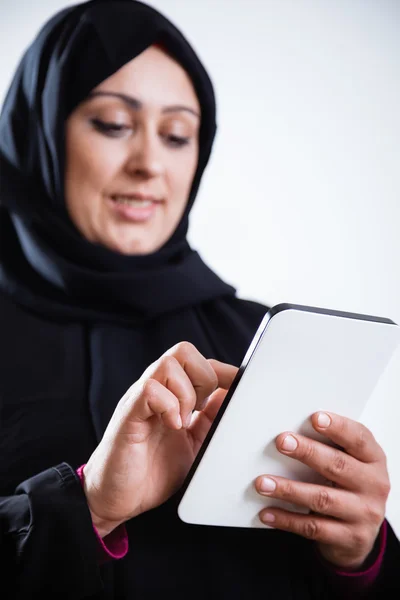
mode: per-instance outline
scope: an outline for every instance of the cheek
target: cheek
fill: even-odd
[[[170,175],[170,182],[172,194],[174,198],[174,202],[177,212],[182,213],[187,203],[197,165],[198,157],[197,151],[189,154],[181,160],[177,157],[170,165],[169,171]]]
[[[87,133],[83,134],[78,131],[72,131],[66,141],[65,201],[71,219],[77,228],[88,240],[95,241],[98,237],[98,231],[102,229],[103,201],[108,188],[108,184],[113,178],[120,165],[120,158],[119,153],[109,147],[109,143]]]
[[[110,150],[105,144],[99,143],[95,140],[86,139],[78,144],[73,144],[67,145],[67,154],[66,183],[67,201],[74,203],[78,202],[79,197],[87,197],[88,193],[92,196],[101,194],[112,176],[117,169],[118,155]]]

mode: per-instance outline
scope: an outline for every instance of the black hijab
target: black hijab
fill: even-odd
[[[93,0],[59,12],[44,26],[23,57],[8,92],[0,118],[0,131],[1,285],[20,302],[47,314],[136,323],[209,300],[234,293],[233,289],[218,278],[189,246],[186,238],[189,214],[197,193],[202,175],[208,161],[216,129],[214,92],[210,79],[194,51],[180,32],[158,12],[142,3],[128,0]],[[199,136],[199,160],[185,212],[173,235],[159,251],[147,256],[125,256],[86,241],[70,220],[64,203],[64,124],[67,117],[92,89],[153,43],[161,43],[186,70],[192,81],[200,103],[202,115]]]

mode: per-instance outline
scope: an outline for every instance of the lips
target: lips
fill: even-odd
[[[137,193],[128,194],[124,193],[118,193],[111,196],[114,201],[118,202],[127,203],[131,202],[136,204],[150,202],[160,202],[160,199],[152,195]]]
[[[135,193],[136,194],[121,194],[123,193],[110,196],[109,204],[115,214],[124,220],[127,220],[133,222],[146,222],[152,217],[161,203],[161,200],[153,196]]]

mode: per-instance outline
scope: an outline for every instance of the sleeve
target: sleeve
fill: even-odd
[[[362,571],[354,572],[341,571],[333,567],[323,559],[319,558],[323,565],[335,597],[343,599],[353,599],[378,600],[385,598],[400,596],[400,580],[398,576],[398,566],[400,562],[400,543],[387,520],[385,520],[382,526],[374,548],[367,566]]]
[[[0,557],[2,569],[2,589],[8,587],[16,595],[7,597],[28,600],[40,597],[53,597],[76,600],[101,593],[103,586],[97,556],[97,540],[93,530],[91,517],[83,490],[75,471],[66,463],[61,463],[26,480],[18,486],[13,496],[0,497]]]
[[[319,560],[335,587],[342,591],[344,597],[365,597],[368,590],[372,588],[373,584],[378,577],[382,566],[386,546],[387,536],[387,524],[385,520],[379,532],[377,540],[366,567],[359,571],[348,571],[337,568],[322,557],[316,549]]]
[[[129,547],[128,537],[125,525],[122,524],[104,538],[101,538],[95,526],[93,526],[97,541],[98,559],[100,565],[113,559],[121,559],[127,554]],[[81,465],[76,471],[82,486],[84,483],[84,475],[83,470],[85,465]]]
[[[333,569],[338,577],[342,577],[344,582],[352,583],[356,590],[363,590],[371,587],[378,576],[381,568],[386,547],[387,539],[387,523],[385,519],[382,525],[376,543],[369,561],[365,568],[363,570],[350,572],[337,569]]]

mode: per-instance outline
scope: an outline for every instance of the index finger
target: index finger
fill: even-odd
[[[365,463],[372,463],[377,462],[385,458],[383,450],[376,440],[371,431],[361,423],[339,415],[329,412],[318,412],[313,414],[311,419],[314,429],[331,440],[335,443],[343,448],[348,454]]]
[[[163,356],[172,356],[177,360],[188,377],[195,391],[197,399],[196,406],[202,405],[205,400],[213,391],[219,387],[218,375],[212,367],[209,362],[197,349],[191,342],[180,342],[165,352]]]
[[[219,361],[215,359],[208,359],[209,364],[211,365],[215,372],[217,376],[218,380],[218,387],[223,389],[228,390],[232,383],[239,369],[233,365]]]
[[[192,411],[195,407],[200,407],[208,396],[218,387],[218,378],[216,373],[205,357],[198,351],[194,345],[188,342],[180,342],[168,350],[156,361],[149,366],[142,375],[141,379],[144,380],[151,378],[155,379],[174,393],[177,393],[177,383],[185,384],[185,379],[189,385],[186,389],[186,393],[181,394],[180,400],[185,406],[183,418],[185,423],[186,418]],[[182,384],[180,387],[182,392]]]

